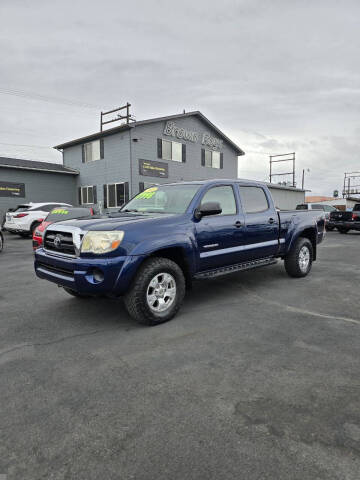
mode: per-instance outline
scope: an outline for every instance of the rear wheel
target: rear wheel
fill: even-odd
[[[334,227],[332,226],[326,226],[326,230],[329,231],[333,231],[334,229]]]
[[[348,229],[344,227],[338,227],[338,229],[339,233],[343,234],[347,234],[349,230],[350,229]]]
[[[2,233],[0,231],[0,252],[2,252],[4,244],[4,241]]]
[[[313,249],[312,244],[308,238],[299,237],[296,241],[290,252],[286,255],[284,264],[287,274],[292,277],[305,277],[310,271],[312,266],[313,256]]]
[[[174,317],[178,311],[182,303],[185,293],[185,280],[184,275],[180,267],[174,262],[166,258],[149,258],[141,267],[129,291],[125,296],[125,305],[130,315],[140,323],[151,326],[157,325],[168,321]]]

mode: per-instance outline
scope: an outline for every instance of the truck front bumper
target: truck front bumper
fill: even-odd
[[[42,248],[38,248],[35,253],[35,270],[36,274],[39,278],[47,280],[85,295],[105,295],[116,296],[124,294],[127,290],[139,266],[143,260],[144,256],[126,256],[107,258],[66,258],[49,254]]]

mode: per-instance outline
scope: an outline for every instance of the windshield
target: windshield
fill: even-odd
[[[59,207],[54,209],[50,212],[46,218],[46,222],[56,222],[64,220],[79,219],[79,218],[91,216],[91,210],[87,208],[63,208]]]
[[[178,185],[173,185],[155,186],[147,189],[140,193],[135,197],[120,210],[123,212],[130,211],[148,213],[160,213],[181,214],[185,213],[186,210],[198,189],[200,185],[188,184],[180,184]]]

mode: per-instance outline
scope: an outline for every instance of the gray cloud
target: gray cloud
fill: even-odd
[[[356,146],[359,133],[360,65],[357,61],[360,35],[358,27],[360,4],[356,0],[343,2],[328,0],[311,1],[261,0],[210,2],[184,0],[180,2],[134,0],[130,2],[111,0],[99,2],[60,0],[2,0],[0,4],[0,107],[0,154],[10,154],[45,160],[61,161],[58,152],[38,147],[18,147],[4,144],[48,146],[98,130],[98,110],[130,101],[138,119],[195,109],[199,109],[236,141],[248,154],[240,159],[239,175],[267,179],[269,154],[296,150],[299,180],[302,168],[310,168],[306,185],[317,193],[328,193],[341,186],[343,171],[360,169]],[[1,91],[11,89],[77,101],[79,106],[30,98],[2,95]],[[85,108],[83,104],[91,104],[99,108]]]

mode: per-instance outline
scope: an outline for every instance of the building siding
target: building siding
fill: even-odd
[[[305,191],[300,191],[296,190],[292,191],[291,190],[272,187],[269,184],[268,186],[274,201],[275,206],[282,210],[291,210],[295,209],[298,204],[304,203],[305,199]]]
[[[119,183],[129,181],[130,177],[130,136],[129,131],[126,131],[108,136],[104,138],[104,158],[93,162],[82,163],[82,145],[77,145],[64,149],[63,156],[64,166],[77,169],[80,173],[77,178],[76,185],[77,189],[81,186],[97,185],[97,204],[104,205],[103,190],[103,185],[110,183]]]
[[[16,207],[19,204],[31,202],[60,202],[76,204],[76,176],[67,174],[45,172],[30,170],[25,170],[10,168],[2,168],[0,170],[0,180],[6,182],[25,183],[25,198],[13,197],[0,197],[0,210],[1,218],[7,209]]]
[[[238,164],[238,158],[237,153],[225,140],[220,150],[223,154],[223,169],[218,169],[201,166],[201,149],[205,147],[201,143],[201,137],[196,143],[182,139],[178,139],[164,134],[166,121],[159,122],[138,126],[131,131],[131,135],[132,139],[137,138],[137,142],[131,142],[132,146],[133,182],[132,189],[134,194],[138,192],[139,182],[146,182],[163,183],[220,178],[237,178]],[[176,141],[186,145],[186,162],[184,163],[173,161],[169,161],[158,158],[157,153],[157,137],[169,141]],[[139,175],[138,159],[160,161],[168,164],[169,178],[160,178]],[[179,118],[175,122],[178,127],[197,132],[201,135],[206,132],[215,137],[219,137],[219,135],[200,119],[194,115],[193,117]]]
[[[220,150],[223,154],[223,169],[218,169],[201,166],[201,151],[204,147],[201,143],[201,135],[206,132],[215,137],[220,136],[197,116],[175,119],[176,126],[200,133],[197,143],[164,135],[165,121],[159,121],[135,126],[129,130],[112,134],[103,138],[104,144],[104,158],[93,162],[82,163],[82,144],[64,148],[63,153],[64,165],[80,171],[76,184],[77,188],[81,186],[97,185],[97,200],[98,206],[104,206],[103,185],[109,183],[129,182],[129,193],[131,197],[139,192],[139,183],[167,183],[203,179],[226,178],[237,178],[238,158],[236,151],[225,139]],[[186,163],[168,161],[157,157],[157,138],[179,142],[186,145]],[[139,159],[165,162],[168,166],[168,178],[153,177],[139,175]]]

